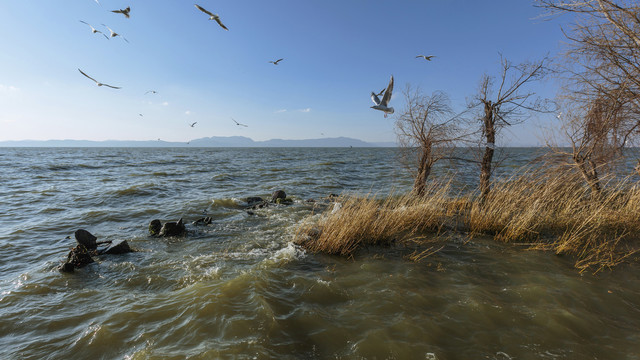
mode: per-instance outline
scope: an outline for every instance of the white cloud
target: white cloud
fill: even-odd
[[[10,85],[6,85],[0,84],[0,92],[3,93],[10,93],[17,92],[19,89],[15,87]]]
[[[163,106],[168,106],[169,104],[169,103],[165,101],[165,102],[162,103]]]
[[[275,113],[282,113],[287,112],[287,109],[281,109],[274,112]]]
[[[190,110],[186,110],[185,113],[186,115],[190,115],[191,114]]]
[[[303,109],[297,110],[301,112],[307,113],[311,111],[311,108],[306,108],[304,109]]]

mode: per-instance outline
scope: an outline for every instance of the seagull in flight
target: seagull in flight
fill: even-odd
[[[378,95],[373,92],[371,94],[371,98],[375,105],[370,107],[371,108],[385,112],[384,117],[386,118],[388,114],[394,114],[394,108],[388,106],[389,102],[391,98],[394,84],[394,79],[392,74],[389,84],[386,89],[383,96],[382,100],[379,99]]]
[[[127,9],[122,9],[110,11],[116,13],[120,13],[124,15],[126,18],[130,18],[129,11],[130,13],[130,7],[125,8]]]
[[[219,16],[208,11],[200,6],[196,4],[195,3],[195,7],[206,14],[210,16],[209,19],[210,20],[214,20],[224,29],[228,31],[228,29],[221,21]]]
[[[196,122],[194,122],[190,124],[190,127],[194,128],[192,127],[196,126],[194,125],[198,123]]]
[[[232,117],[232,119],[235,123],[236,125],[241,126],[248,127],[247,125],[243,124],[242,124],[238,122],[234,119]]]
[[[432,58],[436,56],[432,55],[428,55],[430,56],[423,55],[419,55],[415,57],[418,58],[422,58],[428,61],[431,61]]]
[[[149,90],[145,92],[145,95],[149,93],[156,94],[157,94],[157,91],[153,90]]]
[[[383,88],[378,94],[375,94],[379,97],[382,96],[384,93],[386,89],[387,88]]]
[[[274,61],[269,61],[269,63],[271,63],[275,65],[278,65],[279,62],[285,59],[282,58]]]
[[[112,38],[118,36],[119,36],[128,43],[128,40],[121,35],[117,33],[110,28],[104,24],[101,25],[105,26],[110,32],[110,37]]]
[[[95,82],[98,86],[105,86],[116,89],[120,89],[121,87],[112,86],[107,84],[101,83],[96,80],[85,73],[82,70],[78,69],[78,70],[81,74]]]
[[[91,28],[91,32],[95,34],[95,33],[99,33],[104,35],[106,38],[106,35],[100,31],[96,29],[90,24],[84,21],[80,20],[79,20],[80,22],[85,24],[89,26]],[[107,38],[108,40],[108,37]]]

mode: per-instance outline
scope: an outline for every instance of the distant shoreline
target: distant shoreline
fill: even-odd
[[[367,142],[357,139],[344,137],[296,140],[273,139],[264,141],[255,141],[247,137],[235,136],[230,137],[212,137],[196,139],[185,142],[154,140],[107,140],[103,141],[81,140],[18,140],[0,141],[0,147],[105,147],[144,147],[148,148],[187,147],[220,147],[224,148],[229,147],[245,148],[270,147],[397,147],[397,144],[393,142]]]

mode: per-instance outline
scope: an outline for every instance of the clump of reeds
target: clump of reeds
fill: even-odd
[[[481,201],[476,194],[452,194],[450,183],[432,184],[424,196],[389,196],[382,200],[371,196],[359,197],[344,197],[339,200],[342,205],[340,210],[329,212],[306,222],[298,231],[296,241],[309,251],[350,256],[359,248],[372,245],[383,245],[414,238],[428,232],[439,232],[442,228],[474,234],[492,234],[497,241],[525,243],[531,248],[575,256],[577,268],[581,270],[592,269],[596,271],[616,265],[635,252],[640,242],[640,190],[626,181],[611,181],[601,194],[593,195],[578,174],[559,171],[529,171],[494,183],[488,197]]]
[[[296,243],[301,245],[309,251],[348,256],[352,255],[357,249],[368,246],[381,245],[389,245],[397,241],[402,241],[428,231],[438,231],[451,220],[451,214],[447,210],[449,201],[446,194],[450,188],[450,183],[438,187],[432,186],[427,192],[427,196],[417,198],[411,195],[397,196],[389,196],[383,199],[377,199],[373,194],[361,197],[355,196],[342,196],[336,200],[335,206],[331,207],[319,218],[313,218],[305,222],[299,229],[296,235]]]

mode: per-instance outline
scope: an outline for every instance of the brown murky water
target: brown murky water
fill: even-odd
[[[0,149],[3,181],[0,185],[0,208],[4,214],[0,229],[0,359],[116,358],[137,359],[523,359],[640,359],[640,268],[636,262],[594,275],[577,273],[571,259],[497,243],[488,237],[467,238],[453,234],[442,251],[418,264],[404,259],[411,250],[400,247],[362,250],[353,260],[305,253],[290,243],[299,224],[313,209],[304,200],[347,191],[379,192],[410,187],[411,182],[401,169],[390,164],[394,149],[265,149],[258,154],[254,149]],[[104,240],[125,239],[140,252],[99,258],[97,262],[68,275],[55,270],[75,241],[64,237],[83,227]],[[204,211],[215,220],[209,227],[188,225],[189,234],[186,238],[157,239],[146,236],[146,227],[151,218],[196,220]],[[253,217],[244,211],[246,196],[266,196],[280,187],[294,199],[294,204],[258,210]],[[523,162],[532,154],[530,150],[514,150],[512,164]],[[458,178],[472,179],[472,169]]]

